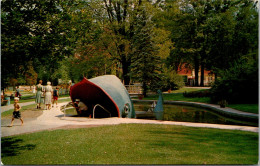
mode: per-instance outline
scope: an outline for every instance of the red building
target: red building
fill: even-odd
[[[178,74],[183,76],[184,78],[185,85],[190,86],[194,86],[195,84],[195,71],[192,67],[192,66],[186,63],[185,63],[181,65],[180,66],[178,70]],[[210,86],[214,81],[215,80],[214,75],[211,71],[207,70],[204,70],[204,86]],[[200,86],[201,78],[201,72],[199,69],[199,75],[198,80]]]

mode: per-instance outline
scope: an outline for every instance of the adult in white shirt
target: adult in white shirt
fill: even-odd
[[[86,103],[81,102],[80,99],[76,99],[75,102],[76,104],[75,105],[76,109],[79,114],[82,114],[83,111],[87,111],[88,109],[88,107],[84,104]]]

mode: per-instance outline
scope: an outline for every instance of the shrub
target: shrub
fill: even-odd
[[[166,70],[166,71],[163,76],[162,85],[162,90],[165,91],[171,89],[171,90],[175,90],[180,88],[184,86],[184,83],[183,78],[180,74],[179,76],[176,71],[173,70],[169,71],[171,70]]]
[[[258,103],[258,67],[257,62],[251,63],[252,64],[245,62],[238,62],[240,63],[235,63],[230,69],[226,70],[221,73],[221,78],[216,81],[213,85],[211,90],[212,94],[211,100],[214,102],[218,102],[222,100],[226,100],[229,103]]]

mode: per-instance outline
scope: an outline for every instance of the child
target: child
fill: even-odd
[[[54,103],[56,100],[56,107],[58,107],[57,103],[59,95],[58,90],[59,90],[57,86],[55,90],[54,88],[53,95],[53,106],[51,107],[54,107]]]
[[[13,115],[10,127],[14,126],[13,125],[14,118],[22,120],[21,121],[21,125],[23,125],[23,119],[21,118],[21,114],[19,110],[21,109],[21,107],[18,103],[19,99],[20,98],[16,97],[14,99],[14,108]]]

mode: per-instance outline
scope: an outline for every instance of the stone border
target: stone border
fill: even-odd
[[[181,105],[197,107],[198,108],[204,108],[218,113],[222,115],[238,119],[247,120],[251,120],[255,122],[258,122],[258,119],[259,115],[257,114],[252,113],[244,112],[227,107],[225,108],[220,108],[220,106],[218,105],[210,104],[195,102],[176,101],[167,101],[169,100],[163,102],[166,104]],[[140,100],[132,99],[133,102],[153,102],[157,100]]]

